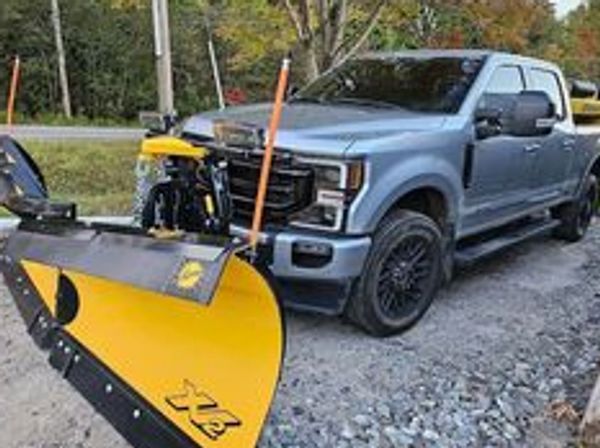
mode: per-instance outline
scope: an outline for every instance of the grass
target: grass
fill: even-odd
[[[51,199],[58,201],[71,201],[77,203],[80,215],[130,215],[135,185],[134,171],[139,143],[133,142],[47,141],[23,141],[22,144],[36,161],[45,177]]]

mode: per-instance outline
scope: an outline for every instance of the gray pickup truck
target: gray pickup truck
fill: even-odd
[[[471,262],[546,231],[571,242],[583,237],[594,214],[597,192],[596,176],[600,176],[600,128],[575,125],[572,115],[567,84],[559,68],[549,62],[497,52],[452,50],[368,54],[342,64],[288,98],[276,144],[276,152],[267,201],[261,251],[278,283],[287,306],[343,315],[374,335],[389,335],[409,328],[426,312],[441,284],[451,278],[453,267]],[[182,127],[181,136],[199,144],[213,143],[228,154],[231,197],[234,204],[232,232],[246,235],[253,208],[261,155],[252,145],[253,129],[265,129],[272,106],[261,103],[191,116]]]

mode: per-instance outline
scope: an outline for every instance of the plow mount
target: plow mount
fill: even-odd
[[[0,264],[5,280],[28,330],[37,345],[49,354],[50,364],[76,389],[134,446],[140,448],[252,447],[257,443],[277,385],[283,354],[283,328],[277,299],[265,278],[244,256],[248,245],[225,236],[182,232],[166,236],[133,227],[85,223],[77,220],[75,206],[71,204],[54,204],[49,201],[42,175],[27,153],[9,137],[0,139],[0,203],[22,219],[17,228],[3,241]]]

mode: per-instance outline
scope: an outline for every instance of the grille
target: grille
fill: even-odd
[[[286,224],[291,214],[298,212],[310,205],[313,201],[313,172],[311,168],[288,160],[284,161],[274,159],[270,176],[264,212],[264,222],[270,224]],[[252,218],[260,175],[262,158],[252,155],[253,156],[229,157],[229,168],[230,188],[234,209],[234,220],[242,222],[249,222]]]

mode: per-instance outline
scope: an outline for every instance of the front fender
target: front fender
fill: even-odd
[[[392,168],[378,166],[380,162],[374,161],[368,164],[366,183],[365,187],[351,208],[349,213],[347,231],[351,233],[367,234],[373,232],[386,213],[405,195],[420,188],[432,188],[440,192],[444,197],[448,212],[448,218],[450,222],[456,222],[460,200],[462,196],[462,182],[460,174],[450,161],[431,155],[417,156]]]

